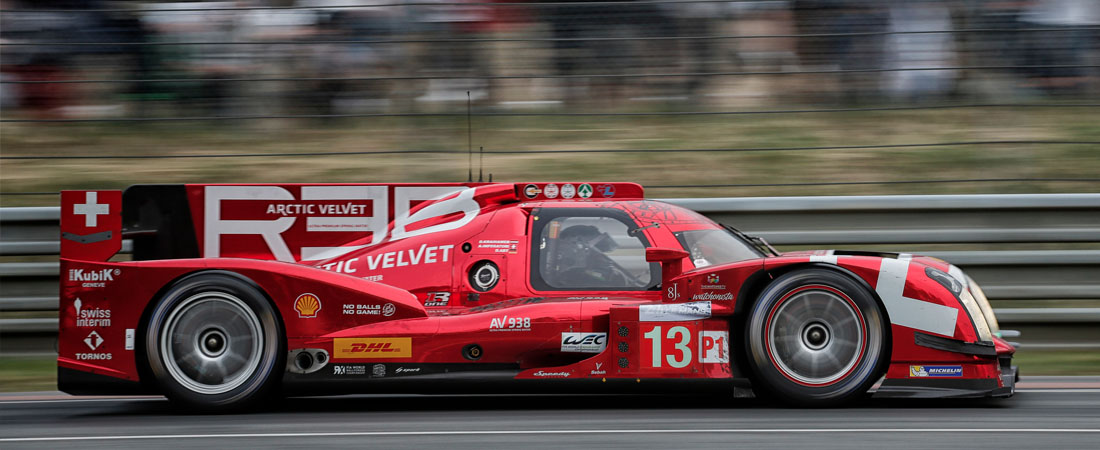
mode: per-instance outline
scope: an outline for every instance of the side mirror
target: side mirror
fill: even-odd
[[[679,249],[655,247],[656,248],[647,248],[645,254],[647,262],[656,262],[661,263],[662,269],[662,286],[667,286],[669,280],[683,273],[683,259],[689,256],[689,253]]]

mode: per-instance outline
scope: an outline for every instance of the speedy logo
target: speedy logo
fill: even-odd
[[[334,353],[333,359],[396,358],[408,358],[412,356],[411,338],[403,337],[401,338],[336,338],[333,343]]]
[[[562,332],[561,349],[562,352],[591,353],[601,353],[606,347],[607,337],[607,333],[568,333]]]
[[[963,368],[959,365],[930,366],[920,365],[910,365],[910,377],[962,377],[963,373]]]
[[[299,295],[294,303],[294,309],[298,312],[299,318],[315,318],[318,312],[322,307],[320,300],[316,295],[309,293]]]

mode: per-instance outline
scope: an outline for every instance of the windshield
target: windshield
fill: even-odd
[[[674,233],[685,250],[689,253],[694,265],[698,268],[714,265],[724,264],[757,258],[764,256],[751,246],[724,229],[702,229]]]

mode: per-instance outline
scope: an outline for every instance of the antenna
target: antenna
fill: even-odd
[[[472,124],[471,126],[472,104],[470,92],[468,89],[467,94],[468,99],[467,106],[467,124],[468,146],[468,182],[472,182]]]
[[[479,147],[480,150],[479,155],[479,177],[478,182],[483,182],[483,159],[484,149],[483,147]]]

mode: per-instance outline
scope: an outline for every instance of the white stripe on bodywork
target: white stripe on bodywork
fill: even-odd
[[[959,309],[916,299],[905,297],[903,293],[910,264],[910,260],[883,258],[881,263],[879,277],[875,289],[885,305],[892,323],[931,333],[947,336],[953,336]]]
[[[810,262],[822,262],[831,264],[836,265],[838,256],[831,254],[830,250],[830,254],[824,255],[810,255]]]

